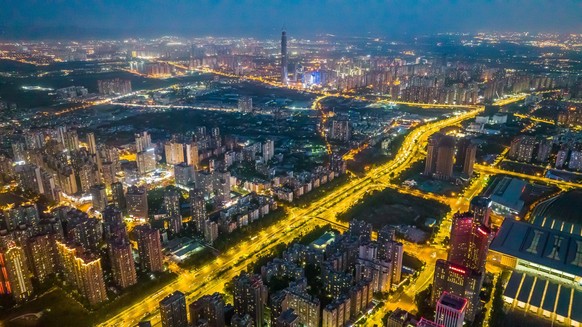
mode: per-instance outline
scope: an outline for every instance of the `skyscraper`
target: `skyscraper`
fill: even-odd
[[[475,161],[477,146],[473,142],[471,138],[461,138],[457,143],[457,151],[455,163],[456,169],[462,172],[464,176],[469,177],[473,174],[473,168]]]
[[[467,301],[465,298],[461,297],[445,292],[444,291],[437,303],[436,308],[435,322],[446,327],[462,327],[464,322],[465,312],[467,305]]]
[[[453,175],[453,171],[455,148],[455,138],[441,134],[435,134],[428,141],[427,153],[424,172],[425,175],[445,180],[450,179]]]
[[[163,258],[161,248],[161,242],[159,232],[157,229],[153,229],[148,225],[141,225],[134,228],[137,234],[138,249],[140,260],[140,265],[143,270],[154,272],[158,272],[163,270]]]
[[[447,180],[451,178],[453,173],[453,169],[455,149],[455,141],[453,137],[448,136],[444,136],[439,143],[437,155],[437,160],[434,175],[437,179]]]
[[[492,211],[492,202],[490,198],[481,196],[477,196],[471,199],[470,206],[470,211],[473,215],[476,221],[477,221],[488,227],[490,226],[490,215]]]
[[[185,295],[179,291],[174,292],[159,302],[160,309],[161,321],[162,327],[187,327],[188,323],[186,307],[186,302]]]
[[[475,159],[476,155],[477,147],[476,145],[471,143],[467,147],[465,151],[465,159],[463,163],[463,174],[466,176],[472,176],[474,167]]]
[[[281,82],[284,84],[288,84],[288,57],[287,44],[287,40],[286,31],[282,31],[281,42]]]
[[[234,305],[235,313],[240,316],[243,316],[248,313],[254,321],[254,326],[259,327],[264,327],[263,319],[264,309],[267,297],[267,289],[259,275],[249,275],[244,273],[234,278],[233,284],[234,282]]]
[[[466,319],[470,321],[474,319],[480,302],[479,295],[483,279],[483,274],[462,266],[450,262],[445,260],[440,259],[436,261],[431,300],[434,306],[440,298],[444,291],[467,299],[468,303],[465,315]]]
[[[458,213],[453,216],[452,226],[450,236],[450,248],[448,256],[448,261],[468,268],[477,271],[482,271],[484,268],[488,249],[490,232],[489,228],[475,219],[471,213]]]

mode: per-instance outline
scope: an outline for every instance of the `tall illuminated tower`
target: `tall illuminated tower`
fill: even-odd
[[[284,85],[288,83],[288,62],[287,43],[287,39],[286,32],[284,31],[282,32],[281,43],[281,81]]]

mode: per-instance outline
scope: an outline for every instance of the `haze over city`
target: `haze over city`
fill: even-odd
[[[578,1],[232,1],[0,1],[0,326],[321,327],[373,326],[412,327],[580,326],[582,322],[582,123],[582,3]]]
[[[395,37],[448,32],[549,32],[575,33],[581,30],[582,3],[574,0],[554,1],[547,0],[531,1],[525,0],[503,1],[498,0],[454,1],[447,0],[427,1],[338,1],[334,0],[316,1],[257,1],[253,0],[185,1],[114,1],[110,0],[66,1],[30,1],[2,0],[0,4],[0,27],[6,37],[17,38],[47,38],[139,36],[160,36],[168,34],[179,34],[185,36],[233,36],[270,37],[284,26],[293,31],[293,35],[307,37],[323,33],[339,34],[345,36],[373,36]]]

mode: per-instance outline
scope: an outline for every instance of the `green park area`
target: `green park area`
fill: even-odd
[[[415,225],[421,228],[427,218],[434,218],[438,220],[446,214],[449,208],[445,205],[436,201],[421,198],[406,194],[402,194],[395,190],[391,189],[387,189],[382,191],[372,193],[347,211],[339,215],[339,219],[345,221],[350,221],[354,219],[362,220],[370,223],[377,229],[384,225]]]

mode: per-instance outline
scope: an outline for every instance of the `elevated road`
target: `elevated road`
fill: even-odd
[[[160,324],[158,305],[160,300],[174,291],[179,290],[187,294],[187,303],[191,302],[203,295],[223,291],[224,285],[255,261],[259,257],[269,253],[275,245],[289,243],[319,226],[326,225],[328,221],[343,225],[335,219],[337,214],[349,209],[369,192],[378,187],[376,180],[380,179],[386,183],[409,167],[415,162],[422,159],[422,152],[430,136],[445,127],[455,125],[462,121],[475,117],[483,108],[479,108],[442,120],[419,126],[407,135],[394,159],[368,171],[364,177],[352,179],[304,208],[294,208],[289,210],[286,217],[260,233],[253,240],[249,240],[235,246],[230,250],[221,254],[212,262],[195,270],[180,274],[176,280],[106,321],[100,326],[132,326],[144,318],[150,320],[154,326]]]

